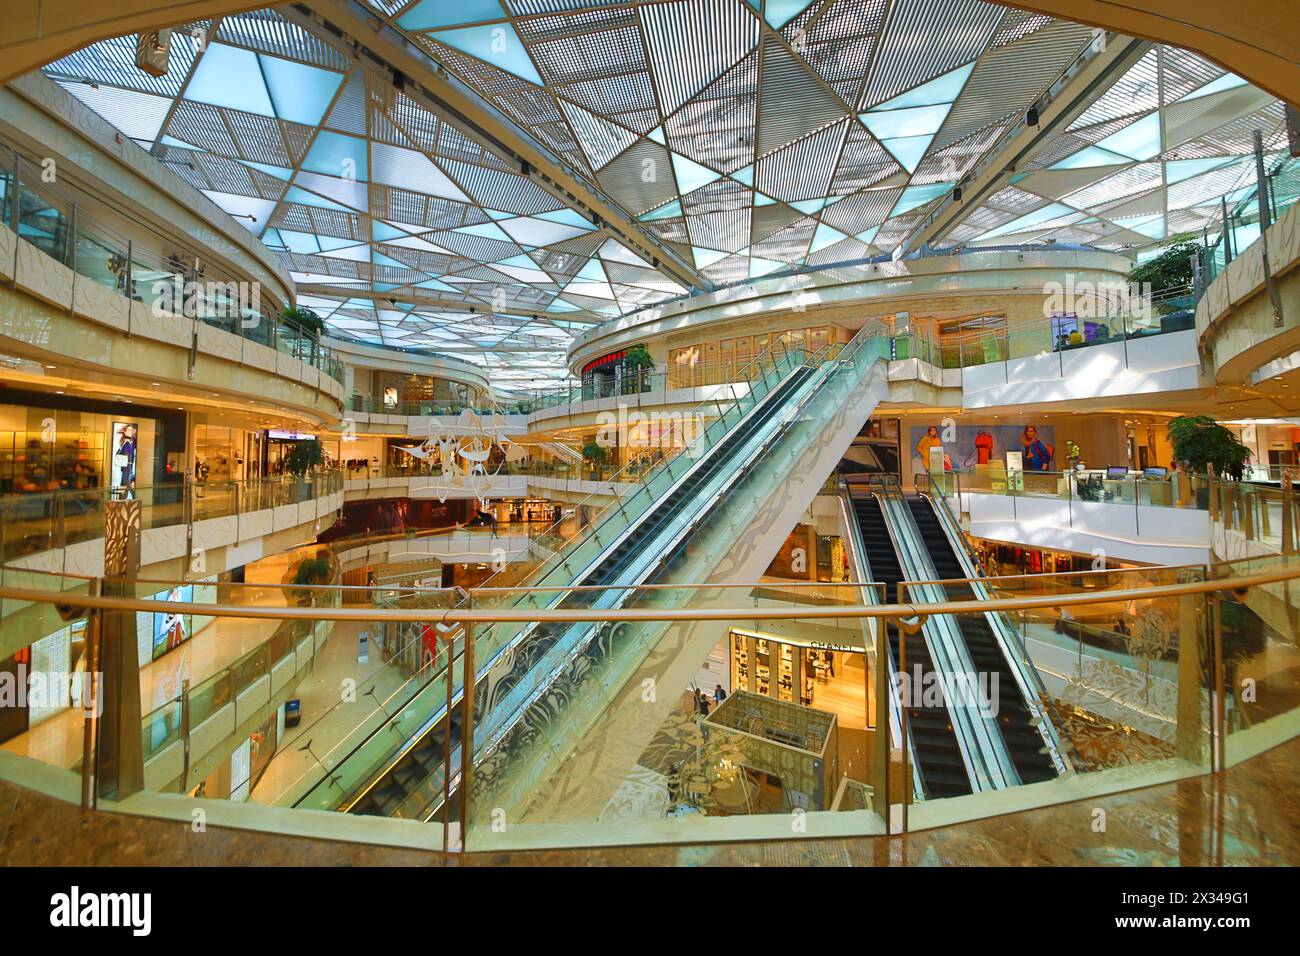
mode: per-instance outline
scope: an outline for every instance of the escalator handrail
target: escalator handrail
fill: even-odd
[[[448,712],[446,702],[442,700],[430,716],[375,773],[369,775],[363,785],[353,790],[343,804],[354,805],[392,771],[406,754],[430,733],[434,732]],[[573,580],[579,580],[597,568],[622,541],[645,521],[651,519],[658,507],[652,507],[625,528],[616,540],[602,549]],[[551,673],[542,677],[538,691],[532,692],[507,720],[504,727],[496,728],[490,738],[480,740],[474,750],[486,753],[492,743],[502,735],[527,708],[537,693],[545,690]],[[767,399],[803,367],[803,362],[782,379],[780,383],[756,402],[727,433],[732,436],[766,408]],[[476,683],[480,675],[488,673],[496,662],[535,627],[535,623],[527,625],[507,643],[476,667]],[[659,503],[670,500],[672,493],[709,461],[727,439],[723,439],[710,448],[708,454],[702,456],[665,491]],[[382,733],[407,707],[412,705],[422,690],[423,685],[401,705],[394,714],[356,745],[335,767],[340,766],[377,734]],[[461,688],[454,688],[451,710],[463,702],[463,680]],[[547,602],[553,604],[564,599],[567,591],[558,589]],[[436,673],[426,681],[424,687],[436,679]]]
[[[1001,734],[989,732],[986,719],[972,720],[969,708],[949,700],[947,708],[967,768],[972,790],[979,791],[1004,788],[1019,780]],[[911,580],[922,581],[934,578],[929,550],[901,493],[877,495],[902,570]],[[928,618],[922,626],[922,635],[937,670],[943,673],[976,673],[968,651],[954,621],[948,616],[940,615]],[[929,600],[934,600],[933,586],[908,587],[908,594],[917,593]]]
[[[723,480],[709,493],[709,499],[697,508],[689,520],[665,529],[670,532],[666,541],[658,540],[646,552],[653,558],[634,573],[635,580],[624,584],[611,585],[612,607],[618,607],[637,586],[668,560],[687,537],[695,532],[717,503],[723,500],[728,489],[741,480],[751,464],[761,459],[771,447],[787,433],[792,422],[797,420],[802,409],[825,381],[812,377],[796,386],[799,396],[794,405],[778,413],[783,419],[763,437],[756,448],[746,453],[743,446],[734,453],[743,457],[744,464],[723,474]],[[483,742],[485,755],[527,711],[536,698],[546,690],[550,679],[562,672],[585,649],[586,643],[579,640],[541,679],[523,702],[501,723],[497,725]],[[594,635],[600,628],[594,627],[589,629]],[[828,366],[814,366],[815,371]]]
[[[833,359],[822,362],[816,360],[826,349],[821,350],[802,366],[812,368],[813,374],[795,386],[794,396],[783,396],[774,411],[779,418],[775,427],[759,437],[757,447],[751,447],[750,436],[732,453],[742,464],[723,475],[723,480],[712,488],[706,501],[697,506],[689,519],[668,527],[669,534],[666,540],[657,540],[646,552],[656,557],[633,572],[633,580],[612,587],[613,606],[617,606],[636,590],[636,586],[664,564],[688,536],[694,533],[729,489],[785,435],[822,388],[855,358],[866,342],[879,334],[875,323],[866,323]],[[486,756],[524,715],[538,696],[546,691],[550,679],[564,670],[575,657],[583,652],[587,642],[579,639],[536,681],[523,701],[476,744],[475,750]],[[763,400],[747,413],[745,419],[733,426],[737,429],[761,414],[768,404]],[[673,487],[675,488],[704,463],[699,461]],[[799,371],[794,369],[775,393]],[[599,628],[589,628],[591,634],[597,633]],[[636,525],[649,518],[643,516]],[[470,759],[481,759],[477,754]],[[610,548],[619,546],[617,541]]]
[[[338,769],[354,756],[377,734],[381,733],[437,679],[439,671],[435,671],[420,680],[423,667],[400,685],[399,689],[415,684],[413,692],[390,714],[385,706],[386,717],[375,730],[363,736],[344,756],[325,772],[324,776],[309,788],[292,805],[297,807],[304,801],[323,783],[327,783]],[[463,627],[447,639],[452,666],[448,678],[454,682],[454,661],[459,658],[454,651],[458,643],[463,647],[465,631]],[[353,793],[369,789],[391,766],[392,761],[385,761],[385,768],[381,773],[377,773],[367,780],[367,784]],[[462,595],[455,606],[442,613],[455,609],[468,609],[469,595],[463,588],[457,588]],[[408,745],[412,745],[425,734],[422,729],[408,740]],[[396,691],[383,701],[385,705],[395,696]],[[403,645],[408,648],[417,638],[412,638]],[[403,755],[408,748],[405,744],[402,749]],[[455,691],[457,699],[460,691]]]
[[[1043,706],[1043,701],[1049,699],[1046,689],[1037,670],[1030,661],[1026,649],[1015,628],[1003,614],[985,612],[986,617],[1015,678],[1022,697],[1033,718],[1058,775],[1069,773],[1072,768],[1055,724]],[[921,497],[927,500],[934,511],[948,543],[976,598],[984,601],[991,597],[987,587],[978,580],[985,577],[983,567],[971,549],[944,497],[922,493]],[[931,478],[931,488],[941,487]]]
[[[871,581],[875,579],[867,554],[853,502],[852,491],[841,474],[839,478],[840,504],[843,518],[847,529],[850,548],[854,555],[853,566],[859,580]],[[888,688],[888,709],[892,719],[888,721],[892,747],[901,747],[902,738],[901,733],[903,716],[895,663],[886,645],[885,661],[879,661],[879,655],[875,655],[877,667],[886,667],[889,673]],[[918,798],[923,798],[925,790],[915,749],[915,739],[908,737],[909,757],[912,765],[913,791]],[[867,588],[870,603],[876,603],[877,593],[876,588]],[[874,620],[872,629],[887,628],[887,622]],[[876,646],[873,640],[867,646],[872,648]],[[878,719],[876,733],[880,732]]]
[[[829,345],[801,361],[762,396],[701,456],[658,497],[644,512],[633,519],[572,578],[574,582],[584,579],[603,563],[634,532],[653,517],[661,505],[713,459],[739,431],[763,415],[773,397],[803,368],[812,368],[815,374],[796,386],[797,401],[787,410],[778,410],[781,420],[775,429],[767,433],[752,451],[745,442],[730,454],[743,455],[746,463],[757,461],[784,435],[806,405],[825,383],[854,358],[868,340],[878,336],[878,323],[866,323],[833,359],[818,361],[836,346]],[[522,716],[555,677],[587,643],[580,640],[546,674],[542,675],[525,697],[491,732],[478,740],[475,750],[486,755]],[[445,708],[440,708],[422,726],[383,769],[369,779],[361,794],[374,787],[416,743],[436,727]],[[673,553],[685,536],[693,532],[712,505],[706,502],[696,510],[695,518],[680,525],[666,546],[651,552],[665,556]],[[533,628],[527,625],[477,669],[487,674],[493,665]],[[711,496],[714,501],[744,473],[743,467],[726,474]],[[636,581],[614,592],[615,606],[635,589]],[[652,562],[637,573],[639,581],[663,562]],[[566,590],[559,590],[551,597],[551,604],[564,599]],[[789,396],[779,399],[783,404]]]
[[[703,410],[710,407],[716,417],[704,430],[703,435],[707,435],[714,422],[721,420],[745,399],[752,396],[756,383],[761,380],[766,388],[769,372],[777,372],[782,363],[788,363],[794,355],[807,354],[805,349],[789,349],[784,342],[776,342],[741,369],[740,375],[749,374],[742,382],[725,383],[731,392],[730,402],[725,411],[719,411],[721,405],[718,397],[700,402],[684,415],[684,420],[699,421],[704,419]],[[616,505],[618,513],[623,513],[623,496],[613,489],[616,501],[607,514],[570,540],[566,541],[558,557],[566,550],[578,547],[593,535],[599,540],[598,530],[600,526],[614,517]],[[635,484],[639,485],[638,490],[627,497],[634,498],[647,488],[649,481],[663,469],[671,467],[676,460],[691,449],[684,448],[675,454],[666,458],[647,471],[637,472]],[[626,476],[636,463],[629,462],[603,482],[612,486],[623,482],[621,476]],[[570,507],[571,515],[599,498],[609,497],[599,492],[593,492]],[[532,573],[540,576],[537,585],[565,562],[560,561],[548,567],[545,562]],[[755,403],[755,407],[797,366],[793,365],[779,371],[775,383]],[[539,532],[544,535],[559,528],[567,518],[556,522]],[[736,395],[736,384],[746,384],[750,389],[743,395]],[[806,357],[798,362],[800,368],[808,361]],[[724,428],[718,440],[731,429]],[[492,586],[490,577],[483,586]],[[772,358],[779,349],[780,358]]]

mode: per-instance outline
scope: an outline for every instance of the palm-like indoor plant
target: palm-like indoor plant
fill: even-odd
[[[1213,477],[1241,480],[1245,463],[1250,457],[1250,449],[1239,441],[1233,432],[1210,417],[1211,416],[1181,416],[1170,421],[1167,427],[1175,461],[1180,463],[1194,477],[1209,475]],[[1198,486],[1196,492],[1199,508],[1208,508],[1209,487]]]
[[[604,465],[608,457],[606,449],[593,438],[588,441],[582,448],[582,456],[588,468],[593,474],[593,479],[600,468]]]
[[[623,372],[621,393],[626,394],[649,391],[649,376],[643,372],[654,369],[655,362],[644,345],[639,344],[633,346],[628,349],[623,359]]]

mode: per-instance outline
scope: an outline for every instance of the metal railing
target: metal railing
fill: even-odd
[[[109,502],[131,499],[140,503],[141,530],[188,524],[208,519],[239,515],[305,502],[343,491],[343,476],[338,469],[321,469],[299,476],[290,475],[231,481],[194,482],[188,479],[164,485],[36,492],[0,497],[0,554],[6,564],[28,555],[103,538]]]
[[[311,628],[319,622],[424,626],[431,622],[465,629],[453,663],[461,678],[457,716],[469,728],[481,719],[474,706],[479,675],[472,652],[483,626],[497,623],[664,622],[690,625],[711,621],[759,628],[833,622],[875,622],[877,660],[887,659],[886,622],[909,634],[936,615],[1011,614],[1031,641],[1049,645],[1060,621],[1078,657],[1126,672],[1139,694],[1121,701],[1104,685],[1080,688],[1082,696],[1056,691],[1070,744],[1087,759],[1073,770],[1097,779],[1090,792],[1112,792],[1223,769],[1242,755],[1228,752],[1228,744],[1249,730],[1245,721],[1230,721],[1231,652],[1225,605],[1245,600],[1257,590],[1290,588],[1300,577],[1300,564],[1293,555],[1224,570],[1216,575],[1183,575],[1183,569],[1140,569],[1120,575],[1111,586],[1082,590],[1071,576],[1058,587],[1038,588],[1037,576],[981,580],[989,599],[849,605],[778,605],[770,600],[744,602],[746,593],[763,585],[692,586],[700,595],[686,606],[642,606],[635,608],[546,608],[506,602],[490,592],[471,589],[462,601],[436,602],[436,608],[357,608],[323,597],[308,606],[166,602],[105,596],[97,585],[74,595],[65,590],[0,587],[0,597],[12,601],[59,604],[86,617],[91,660],[96,662],[104,614],[178,613],[286,624],[281,637],[238,666],[251,670],[235,683],[266,672],[281,647],[299,634],[287,621]],[[907,751],[869,767],[871,800],[839,830],[825,831],[812,811],[804,835],[871,835],[926,825],[921,808],[944,803],[947,822],[1008,812],[1005,800],[985,801],[980,794],[919,804],[909,816],[893,812],[910,799],[907,790],[889,789],[894,773],[910,779]],[[548,817],[512,822],[503,844],[486,805],[477,802],[474,776],[449,765],[448,799],[427,823],[441,828],[444,849],[499,849],[528,844],[546,831]],[[640,842],[708,842],[735,838],[727,817],[695,821],[688,833],[664,819],[658,830],[632,820]],[[547,845],[595,845],[625,839],[625,822],[612,818],[552,832]],[[100,806],[95,756],[109,725],[92,719],[80,767],[86,807]],[[1132,727],[1098,738],[1098,722],[1109,707],[1130,706],[1134,721],[1167,721],[1166,743]],[[307,819],[262,807],[259,826],[299,833],[316,826],[325,838],[334,830],[329,814]],[[1063,608],[1082,618],[1113,617],[1116,606],[1145,626],[1142,634],[1130,635],[1090,623],[1070,630]],[[1077,800],[1077,784],[1036,783],[1026,806]],[[750,827],[750,839],[791,839],[787,815],[775,814],[768,829]],[[1159,705],[1156,696],[1172,680],[1178,682],[1178,704]],[[214,682],[207,713],[232,692]],[[703,607],[702,598],[722,593],[734,595],[732,600]],[[1277,704],[1283,715],[1298,704],[1288,691]],[[347,830],[353,840],[366,831],[362,820],[354,820]],[[189,798],[173,793],[178,813],[188,812]],[[380,827],[372,839],[384,843],[394,831]],[[162,725],[172,741],[180,739],[170,719]],[[1177,659],[1177,671],[1152,665]],[[1099,709],[1086,719],[1079,718],[1084,705]],[[1150,628],[1163,621],[1160,640]],[[1085,648],[1105,650],[1104,660]],[[88,713],[103,699],[89,700]],[[1294,633],[1279,639],[1295,644]],[[104,693],[92,683],[91,695]]]
[[[147,242],[120,233],[96,214],[101,206],[65,181],[45,182],[40,161],[0,139],[0,221],[23,240],[80,276],[138,302],[150,304],[155,315],[179,321],[199,321],[302,361],[343,383],[343,364],[319,339],[319,333],[285,316],[273,301],[262,301],[260,285],[231,272],[201,251],[154,230],[149,224],[123,210],[113,210],[126,217]]]

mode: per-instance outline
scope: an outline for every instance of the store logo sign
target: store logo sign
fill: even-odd
[[[51,898],[50,926],[64,928],[95,927],[129,927],[135,937],[148,936],[151,931],[151,915],[152,893],[83,893],[74,884],[68,893],[56,893]]]

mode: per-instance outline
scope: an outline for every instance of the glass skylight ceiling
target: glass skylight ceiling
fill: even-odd
[[[372,9],[623,209],[628,221],[677,251],[707,283],[728,283],[791,269],[813,269],[893,252],[1095,39],[1091,28],[972,0],[682,0],[619,4],[591,0],[365,0]],[[366,341],[454,354],[488,365],[499,383],[526,385],[563,373],[563,349],[572,335],[592,324],[687,291],[541,187],[335,48],[270,10],[198,24],[206,44],[184,29],[174,34],[170,73],[153,79],[133,67],[133,37],[99,43],[46,67],[48,73],[277,249],[307,305],[325,314],[332,332]],[[1054,136],[1012,181],[931,245],[972,247],[1052,240],[1111,249],[1141,246],[1214,222],[1220,198],[1244,188],[1253,176],[1251,130],[1261,128],[1270,151],[1285,139],[1282,104],[1196,55],[1157,46],[1101,94],[1064,136]]]

